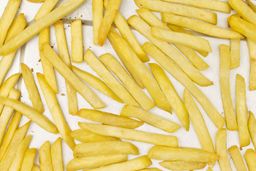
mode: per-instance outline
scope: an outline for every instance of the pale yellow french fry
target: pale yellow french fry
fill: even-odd
[[[162,16],[162,20],[167,23],[182,27],[210,36],[218,38],[229,39],[239,39],[243,38],[242,35],[234,31],[224,28],[208,23],[203,22],[198,20],[196,20],[186,17],[176,15],[169,13],[163,13]]]
[[[236,68],[240,66],[240,39],[231,39],[230,42],[230,47],[231,59],[230,68],[232,69]]]
[[[42,3],[46,0],[28,0],[29,2],[36,3]]]
[[[44,56],[48,59],[48,60],[54,67],[73,87],[75,89],[95,108],[101,108],[105,106],[105,105],[94,92],[81,81],[72,71],[60,58],[50,46],[51,45],[46,44],[43,49]]]
[[[247,41],[249,50],[250,62],[250,72],[249,85],[249,89],[252,90],[256,90],[256,42],[249,39]]]
[[[249,171],[255,171],[256,165],[256,152],[251,149],[250,149],[246,150],[246,151],[244,155],[245,161],[246,159],[247,166]]]
[[[0,31],[1,29],[0,36],[0,45],[1,47],[4,43],[6,39],[7,34],[9,29],[10,28],[13,21],[20,6],[21,2],[21,0],[9,0],[7,6],[6,6],[4,11],[1,17],[0,24]]]
[[[77,130],[72,131],[71,136],[75,139],[81,142],[86,143],[93,142],[110,141],[117,141],[120,139],[108,136],[105,136],[99,135],[85,129],[79,129]]]
[[[24,138],[22,142],[21,142],[17,148],[17,150],[15,156],[11,165],[10,166],[9,171],[15,171],[20,170],[22,165],[23,159],[27,150],[32,139],[32,136],[28,136]]]
[[[72,12],[84,3],[84,0],[68,0],[60,5],[60,6],[54,9],[53,11],[34,22],[32,24],[19,34],[10,40],[3,46],[0,49],[0,55],[5,55],[16,50],[23,45],[32,38],[45,28],[49,26],[65,16],[71,13]]]
[[[209,86],[213,84],[212,81],[211,81],[202,74],[201,75],[200,71],[195,68],[186,58],[177,48],[175,48],[173,44],[169,44],[165,41],[160,40],[152,36],[151,31],[151,27],[145,22],[140,18],[137,16],[131,16],[128,21],[130,25],[142,34],[166,54],[167,54],[170,59],[175,61],[175,62],[191,79],[192,80],[199,85],[204,86]]]
[[[80,63],[83,62],[83,31],[82,31],[83,29],[81,20],[76,20],[71,23],[71,60],[76,63]]]
[[[32,169],[32,171],[41,171],[39,166],[35,164],[34,165]]]
[[[188,91],[188,90],[185,89],[184,94],[184,102],[189,114],[190,119],[194,128],[200,143],[202,148],[203,149],[210,152],[214,152],[214,148],[212,140],[210,134],[203,117],[200,111],[192,97]]]
[[[219,46],[220,56],[220,85],[222,102],[226,123],[227,129],[232,130],[237,130],[237,124],[235,111],[233,107],[231,95],[230,84],[230,76],[231,58],[230,47],[226,45],[221,45]]]
[[[142,122],[125,117],[113,114],[106,112],[99,111],[95,110],[87,109],[82,109],[76,114],[79,116],[88,120],[99,122],[105,125],[110,125],[120,127],[133,129],[143,125],[143,122]]]
[[[95,55],[91,50],[87,50],[85,53],[84,59],[89,66],[96,72],[111,90],[121,99],[124,103],[134,105],[138,105],[138,104],[135,100],[123,86],[107,69]]]
[[[154,107],[154,103],[142,90],[132,78],[129,74],[115,58],[110,54],[106,54],[104,55],[103,55],[99,58],[105,66],[117,76],[123,84],[124,86],[130,93],[142,108],[148,110]]]
[[[145,64],[140,61],[135,53],[129,46],[127,42],[119,35],[116,32],[112,31],[109,34],[109,39],[111,42],[113,47],[119,56],[120,59],[124,62],[127,67],[128,64],[129,68],[129,72],[132,73],[136,74],[139,78],[139,79],[143,84],[146,88],[158,107],[159,107],[167,111],[170,111],[171,107],[169,103],[167,101],[157,82],[154,78],[152,74],[145,65]]]
[[[209,168],[208,166],[207,171],[213,171],[213,170],[210,166]]]
[[[118,171],[116,170],[125,171],[138,170],[146,168],[152,164],[151,160],[147,157],[146,156],[142,156],[142,157],[135,158],[127,161],[115,164],[110,165],[88,170],[89,171]]]
[[[174,25],[172,24],[170,24],[164,23],[167,24],[168,28],[169,28],[174,31],[179,32],[185,33],[193,35],[195,34],[195,32],[191,30],[189,30],[183,27]],[[199,53],[203,56],[207,56],[209,54],[207,53]]]
[[[40,8],[35,16],[35,18],[33,19],[37,20],[41,18],[52,11],[58,2],[60,0],[45,0],[41,7]]]
[[[129,154],[138,155],[139,153],[137,147],[132,144],[128,142],[116,141],[106,141],[102,142],[97,142],[85,143],[76,145],[75,149],[74,150],[74,156],[79,157],[85,157],[101,155],[114,154]]]
[[[152,44],[148,43],[143,44],[144,51],[152,57],[168,72],[175,78],[184,86],[185,86],[201,105],[213,122],[218,128],[222,128],[224,124],[224,119],[202,91],[197,87],[194,84],[182,70],[176,65],[174,61],[163,53],[156,47]]]
[[[120,138],[131,140],[159,145],[170,146],[175,147],[179,144],[178,143],[177,137],[173,136],[159,134],[141,131],[131,129],[121,128],[111,126],[103,125],[92,124],[84,123],[79,123],[79,126],[84,129],[86,129],[94,133],[105,136],[108,136]]]
[[[75,74],[85,82],[89,84],[89,86],[90,86],[94,88],[107,96],[108,96],[115,100],[119,102],[122,102],[122,100],[107,86],[102,80],[95,76],[84,70],[82,70],[74,66],[72,66],[72,69]]]
[[[168,169],[177,171],[186,170],[190,170],[203,169],[206,165],[206,163],[196,162],[192,162],[176,161],[164,161],[160,163],[161,166]]]
[[[53,118],[57,128],[65,142],[68,144],[71,149],[73,149],[75,145],[75,143],[73,137],[70,135],[71,131],[69,126],[65,118],[59,103],[56,96],[54,92],[48,84],[45,79],[44,75],[38,73],[37,76],[41,90],[42,90],[44,97],[48,107]]]
[[[103,1],[105,0],[93,0],[92,3],[92,7],[93,23],[93,36],[94,44],[98,45],[99,43],[99,37],[100,31],[99,33],[101,23],[103,18],[104,8]]]
[[[27,149],[27,151],[25,153],[24,157],[20,171],[32,171],[33,166],[37,151],[37,150],[33,148],[34,149]]]
[[[216,153],[218,154],[219,158],[218,160],[221,170],[226,171],[232,171],[230,163],[227,152],[227,134],[226,130],[222,128],[223,129],[219,129],[217,133],[215,138],[216,140]]]
[[[209,11],[194,7],[190,6],[181,5],[181,4],[170,3],[159,0],[135,0],[135,4],[136,3],[138,7],[141,7],[149,9],[153,11],[162,12],[170,12],[177,15],[186,16],[188,17],[197,19],[214,24],[218,23],[217,22],[217,18],[216,14]]]
[[[242,171],[247,171],[247,169],[244,160],[243,162],[243,158],[240,152],[238,147],[237,146],[233,146],[229,148],[228,151],[230,155],[237,170]]]
[[[246,87],[244,78],[241,75],[237,74],[236,77],[236,110],[237,118],[238,128],[240,147],[244,147],[250,144],[250,136],[248,128],[248,111],[246,101]]]
[[[51,154],[53,169],[55,171],[63,171],[64,169],[63,157],[62,148],[62,142],[61,138],[58,138],[51,146]]]
[[[251,139],[255,149],[256,149],[256,120],[253,113],[251,112],[249,112],[249,114],[248,127]]]
[[[160,169],[156,168],[145,168],[147,169],[138,170],[141,171],[162,171]]]
[[[128,160],[128,156],[123,154],[105,154],[107,155],[102,155],[87,157],[79,158],[75,158],[70,161],[67,166],[67,170],[70,171],[74,171],[82,169],[90,169],[97,168],[112,164],[123,162]]]
[[[153,159],[162,160],[175,161],[194,162],[210,163],[214,162],[219,159],[218,158],[217,154],[216,154],[213,152],[208,152],[204,150],[193,148],[185,148],[179,147],[179,148],[160,146],[153,146],[155,147],[151,148],[148,154],[149,157]]]
[[[47,142],[43,143],[39,149],[39,156],[40,170],[43,171],[53,171],[53,168],[51,154],[51,145],[49,141],[45,141]]]
[[[138,107],[128,105],[124,107],[123,108],[120,114],[123,116],[135,118],[145,122],[155,127],[163,130],[169,132],[173,132],[177,131],[180,127],[179,125],[172,121],[168,119],[155,114],[149,112]]]

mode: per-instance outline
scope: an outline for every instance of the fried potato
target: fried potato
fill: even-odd
[[[37,20],[41,18],[51,12],[59,1],[60,0],[45,0],[41,7],[40,8],[35,16],[35,18],[33,19]]]
[[[243,162],[243,158],[240,152],[238,147],[237,146],[233,146],[229,148],[228,151],[230,155],[237,170],[242,171],[247,171],[247,168],[244,161]]]
[[[230,47],[231,59],[230,68],[232,69],[236,68],[240,66],[240,39],[233,39],[231,40],[230,41]]]
[[[47,142],[43,143],[39,149],[39,156],[40,170],[43,171],[53,171],[53,168],[51,154],[51,145],[49,141],[45,141]]]
[[[36,3],[41,3],[45,1],[46,0],[28,0],[29,2]]]
[[[247,41],[249,50],[250,62],[250,69],[249,84],[249,89],[252,90],[256,90],[256,42],[249,39]]]
[[[71,23],[71,60],[76,63],[80,63],[83,62],[83,31],[82,31],[83,29],[81,20],[76,20]]]
[[[104,11],[104,7],[103,2],[105,0],[92,0],[92,9],[93,21],[92,19],[93,25],[93,38],[94,44],[98,45],[99,43],[99,37],[100,31],[99,33],[101,23],[103,18]]]
[[[251,149],[250,149],[246,150],[246,151],[244,155],[245,161],[246,159],[247,166],[249,171],[254,171],[256,167],[256,152]]]
[[[246,0],[246,2],[251,8],[254,12],[256,11],[256,7],[252,0]]]
[[[62,150],[62,140],[63,139],[59,138],[51,145],[51,154],[52,162],[53,170],[56,171],[63,171],[64,169],[63,155]]]
[[[160,163],[161,166],[168,169],[177,171],[182,170],[190,170],[203,169],[206,165],[206,163],[196,162],[192,162],[176,161],[164,161]]]
[[[256,149],[256,120],[253,113],[251,112],[249,112],[249,116],[248,125],[250,136],[255,149]]]
[[[147,169],[138,170],[141,171],[162,171],[160,169],[156,168],[145,168]]]
[[[34,148],[30,148],[32,149],[27,149],[24,156],[24,159],[23,159],[20,171],[31,171],[33,167],[34,161],[36,156],[37,150]]]
[[[40,169],[38,165],[34,164],[33,169],[32,167],[32,171],[40,171]]]

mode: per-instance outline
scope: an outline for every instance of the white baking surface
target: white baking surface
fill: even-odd
[[[222,102],[221,103],[219,84],[219,57],[218,44],[229,44],[228,41],[219,39],[207,38],[210,41],[213,51],[205,60],[210,66],[210,68],[202,73],[214,82],[214,86],[208,87],[200,88],[208,97],[217,108],[219,112],[223,113]],[[248,91],[249,65],[249,59],[247,45],[245,41],[242,41],[241,46],[241,64],[239,68],[232,70],[231,75],[231,87],[233,99],[234,101],[235,79],[235,75],[238,73],[245,77],[247,85],[247,99],[248,109],[251,111],[256,112],[256,107],[255,103],[256,97],[256,93],[252,91]],[[8,75],[9,75],[19,72],[19,62],[25,62],[28,66],[34,70],[34,74],[37,72],[42,72],[41,65],[39,61],[38,46],[38,38],[36,37],[27,43],[24,49],[24,59],[21,59],[20,51],[17,55],[14,65]],[[58,98],[66,118],[72,130],[77,129],[77,125],[78,121],[87,121],[68,114],[67,103],[64,79],[57,73],[59,88]],[[85,49],[90,48],[98,55],[108,52],[112,53],[117,57],[108,41],[104,47],[100,47],[93,45],[93,38],[92,27],[88,25],[85,25],[83,30],[84,34],[84,39]],[[35,124],[32,124],[28,134],[33,135],[33,140],[30,147],[34,147],[39,148],[42,143],[48,140],[52,143],[59,135],[50,134],[39,127]],[[185,147],[201,147],[191,124],[189,133],[182,129],[170,135],[175,135],[178,137],[180,146]],[[87,0],[82,7],[67,18],[79,18],[90,21],[92,18],[91,0]],[[24,13],[28,21],[32,21],[34,16],[39,8],[41,4],[32,3],[26,0],[23,0],[20,11]],[[95,91],[108,106],[102,110],[118,114],[123,105],[118,103],[103,95],[95,90]],[[121,9],[122,14],[127,18],[136,13],[135,9],[137,8],[132,0],[124,0]],[[217,130],[200,106],[201,110],[211,134],[212,138],[215,139],[215,135]],[[235,145],[239,145],[238,140],[237,132],[232,132],[228,131],[228,147]],[[156,113],[172,120],[178,122],[177,118],[174,114],[172,115],[157,108],[151,110]],[[21,81],[20,86],[22,93],[22,101],[28,104],[31,104],[25,87],[23,81]],[[145,155],[152,145],[142,143],[132,142],[139,147],[141,155]],[[73,157],[70,149],[64,143],[64,155],[65,165]],[[145,125],[139,128],[139,130],[167,134],[166,132],[157,129],[145,124]],[[182,96],[184,88],[170,75],[168,74],[179,94]],[[220,26],[226,27],[226,19],[228,15],[219,14],[218,21]],[[91,108],[88,103],[79,96],[79,108]],[[8,0],[1,0],[0,5],[0,15],[1,15]],[[84,62],[83,64],[75,65],[88,71],[95,74]],[[54,28],[51,31],[52,44],[56,50],[56,48]],[[66,26],[67,39],[70,44],[70,28],[68,24]],[[134,32],[142,44],[146,39],[144,38],[136,32]],[[154,159],[152,167],[157,167],[165,170]],[[46,107],[45,115],[52,120],[51,114],[49,112]],[[217,163],[213,169],[217,171],[220,170]],[[252,148],[252,144],[242,150],[243,154],[246,148]],[[23,116],[22,124],[28,120]],[[234,165],[230,159],[234,171],[235,170]],[[154,62],[152,58],[150,62]],[[133,159],[135,156],[131,156]]]

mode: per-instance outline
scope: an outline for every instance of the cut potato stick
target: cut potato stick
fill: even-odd
[[[128,105],[124,107],[123,108],[120,114],[123,116],[135,118],[145,122],[155,127],[163,130],[169,132],[173,132],[177,131],[180,127],[179,125],[172,121],[163,117],[157,115],[149,112],[140,108],[134,106],[130,106]]]
[[[249,116],[248,125],[250,136],[255,149],[256,149],[256,120],[253,113],[251,112],[249,112]]]
[[[248,128],[248,111],[246,101],[246,87],[244,78],[241,75],[237,74],[236,79],[236,111],[237,117],[238,129],[239,137],[240,147],[244,147],[250,144],[250,136]]]
[[[238,147],[237,146],[233,146],[229,148],[228,151],[230,155],[237,170],[242,171],[247,171],[247,169],[244,160],[243,162],[243,158],[240,152]]]
[[[72,69],[75,74],[90,86],[94,88],[104,94],[119,102],[122,102],[122,100],[107,86],[102,80],[86,71],[80,69],[74,66],[72,66]]]
[[[142,156],[142,157],[135,158],[124,162],[119,163],[106,166],[101,167],[99,168],[87,170],[90,171],[118,171],[116,170],[125,171],[138,170],[146,168],[152,164],[151,160],[147,157],[146,156]]]
[[[38,73],[37,76],[39,83],[40,87],[42,91],[48,107],[53,118],[57,128],[64,140],[69,146],[72,150],[74,148],[75,144],[74,140],[70,134],[71,131],[69,126],[65,118],[59,103],[56,96],[54,92],[48,84],[45,79],[44,75]]]
[[[99,122],[105,125],[108,125],[120,127],[133,129],[138,127],[142,125],[144,123],[142,122],[125,117],[109,113],[95,110],[87,109],[82,109],[76,114],[79,116],[88,120]]]
[[[53,169],[55,171],[63,171],[64,169],[63,157],[62,148],[62,142],[61,138],[58,138],[51,146],[51,154]]]
[[[256,90],[256,42],[249,39],[247,41],[249,50],[250,62],[250,68],[249,89],[252,90]]]
[[[174,60],[177,64],[191,79],[192,80],[199,85],[204,86],[209,86],[213,84],[212,81],[211,81],[202,74],[201,75],[200,71],[195,68],[186,58],[177,48],[175,48],[173,44],[168,44],[167,42],[157,39],[151,35],[151,27],[145,22],[140,18],[137,16],[131,16],[128,21],[130,25],[142,34],[166,54],[167,54],[170,59]]]
[[[129,93],[122,85],[106,68],[101,62],[95,55],[91,50],[87,50],[85,54],[84,59],[89,66],[97,73],[106,84],[115,94],[119,96],[119,97],[124,103],[134,105],[138,105],[136,101],[134,99]]]
[[[189,29],[206,35],[218,38],[229,39],[239,39],[244,38],[240,34],[231,30],[225,29],[227,28],[222,28],[212,24],[203,22],[198,20],[194,20],[190,18],[186,17],[179,16],[169,13],[163,13],[162,17],[163,21],[171,24]]]
[[[23,159],[20,171],[31,171],[33,167],[34,161],[36,156],[37,150],[33,148],[34,149],[27,149],[24,156],[24,159]]]
[[[33,19],[37,20],[41,18],[51,12],[54,8],[58,2],[60,0],[45,0],[45,1],[40,8],[35,16],[35,18]]]
[[[139,154],[137,147],[132,144],[128,142],[116,141],[106,141],[102,142],[97,142],[85,143],[76,145],[75,149],[74,150],[74,155],[77,157],[85,157],[101,155],[114,154],[131,154],[135,155]]]
[[[154,104],[154,103],[141,89],[137,84],[131,77],[129,74],[115,58],[110,54],[107,54],[103,55],[99,58],[105,66],[117,76],[123,84],[124,86],[130,93],[139,104],[141,107],[147,110],[153,108]]]
[[[99,37],[100,31],[99,33],[101,23],[103,18],[104,9],[103,0],[93,0],[92,3],[92,9],[93,21],[92,19],[93,23],[93,36],[94,44],[98,45],[99,43]]]
[[[255,13],[256,11],[256,7],[252,0],[246,0],[246,2]]]
[[[51,154],[51,145],[49,141],[45,141],[47,142],[43,143],[39,149],[39,156],[40,170],[43,171],[53,171],[53,168]]]
[[[244,155],[245,161],[246,159],[247,166],[249,170],[250,171],[254,171],[256,167],[256,152],[251,149],[250,149],[246,150],[246,151]]]
[[[65,16],[69,14],[79,7],[80,5],[84,3],[84,0],[68,0],[60,5],[60,6],[54,9],[53,11],[34,22],[32,24],[19,34],[10,40],[3,46],[0,49],[0,55],[5,55],[16,50],[23,45],[32,38],[45,28],[49,26]]]
[[[175,147],[179,144],[178,143],[177,137],[164,135],[160,134],[152,133],[141,131],[131,129],[121,128],[111,126],[103,125],[91,124],[83,123],[79,123],[79,126],[84,129],[86,129],[94,133],[105,136],[108,136],[120,138],[131,140],[148,143],[159,145],[170,146]]]
[[[34,164],[33,169],[32,167],[32,171],[40,171],[40,169],[38,165]]]
[[[81,20],[76,20],[71,23],[71,58],[73,62],[79,63],[83,62],[83,31],[82,31],[83,29]]]
[[[175,64],[173,60],[160,51],[159,49],[152,44],[148,43],[143,44],[143,49],[152,57],[168,72],[175,78],[184,86],[185,86],[201,105],[213,122],[218,128],[222,128],[224,124],[224,119],[202,91],[197,87],[194,84],[182,70]]]
[[[206,163],[195,162],[191,162],[177,161],[164,161],[160,163],[161,166],[168,169],[177,171],[182,170],[190,170],[203,169],[206,165]]]
[[[210,152],[214,152],[214,148],[212,140],[210,134],[203,117],[200,111],[192,97],[189,93],[188,90],[185,89],[184,94],[184,102],[187,109],[192,123],[202,148],[203,149]]]
[[[138,75],[139,79],[143,84],[146,88],[151,96],[154,100],[157,106],[167,111],[171,111],[171,107],[170,105],[167,101],[157,82],[154,78],[152,74],[145,65],[145,64],[140,61],[135,53],[129,46],[127,42],[119,35],[116,32],[112,31],[109,34],[109,38],[111,42],[113,47],[119,56],[120,59],[127,65],[129,65],[129,72],[133,73],[136,75]]]
[[[232,69],[236,68],[240,66],[240,39],[233,39],[231,40],[230,41],[230,45],[231,61],[230,68]]]
[[[81,81],[72,71],[60,58],[50,46],[51,45],[46,44],[43,49],[43,54],[59,73],[70,83],[72,87],[78,91],[94,108],[101,108],[105,106],[105,105],[94,92]]]
[[[219,46],[220,56],[220,85],[222,102],[226,123],[227,129],[232,130],[237,130],[237,124],[236,117],[232,102],[230,86],[230,74],[231,58],[230,47],[226,45],[221,45]]]
[[[216,14],[209,11],[204,10],[199,8],[194,8],[196,7],[182,5],[180,4],[170,3],[158,0],[135,0],[135,2],[137,5],[137,6],[141,8],[141,7],[149,9],[154,11],[161,12],[170,12],[177,15],[185,16],[197,19],[214,24],[218,23],[217,22],[217,18]]]

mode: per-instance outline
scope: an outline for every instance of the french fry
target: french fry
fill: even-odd
[[[160,160],[176,161],[193,162],[211,163],[216,161],[217,159],[218,161],[218,155],[213,152],[208,152],[204,150],[193,148],[180,148],[182,147],[177,148],[171,147],[159,146],[155,146],[151,148],[148,154],[149,158]]]
[[[110,54],[106,54],[104,55],[103,55],[99,58],[102,63],[111,71],[118,77],[123,84],[124,86],[130,93],[138,103],[141,107],[147,110],[151,109],[154,105],[154,103],[141,89],[137,84],[131,77],[129,74],[115,58]]]
[[[54,92],[48,84],[45,79],[44,75],[38,73],[37,76],[39,83],[48,107],[53,118],[57,128],[64,140],[69,146],[72,150],[73,149],[75,145],[74,140],[70,134],[71,131],[69,126],[65,118],[59,103],[56,96]]]
[[[107,5],[106,8],[105,13],[100,25],[98,39],[99,45],[103,45],[106,39],[111,28],[112,24],[114,21],[117,14],[122,1],[120,0],[109,0]]]
[[[173,170],[177,170],[175,171],[182,170],[190,170],[203,169],[206,165],[206,163],[196,162],[192,162],[176,161],[164,161],[160,163],[161,166],[168,169]]]
[[[106,68],[101,62],[94,54],[91,50],[87,50],[85,53],[84,59],[89,66],[96,72],[111,90],[125,103],[133,105],[138,105],[138,104],[125,88],[122,85]]]
[[[249,116],[248,125],[250,136],[255,149],[256,149],[256,120],[253,113],[251,112],[249,112]]]
[[[249,89],[252,90],[256,90],[256,42],[249,39],[247,41],[249,50],[250,62],[250,69],[249,84]]]
[[[40,170],[43,171],[53,171],[53,168],[51,154],[51,145],[49,141],[45,141],[47,142],[43,143],[39,149],[39,156]]]
[[[86,129],[94,133],[105,136],[109,136],[113,137],[126,139],[131,140],[159,145],[170,146],[175,147],[179,144],[178,143],[177,137],[164,135],[135,130],[131,129],[121,128],[111,126],[103,125],[92,124],[84,123],[79,123],[79,126],[84,129]]]
[[[200,111],[192,97],[188,91],[188,90],[185,89],[184,94],[184,102],[189,114],[190,119],[192,123],[202,148],[203,149],[210,152],[214,152],[214,148],[212,140],[210,134],[203,117]]]
[[[163,13],[162,16],[162,20],[167,23],[182,27],[210,36],[218,38],[229,39],[239,39],[244,38],[240,34],[234,31],[226,29],[227,28],[222,28],[218,26],[208,23],[203,22],[198,20],[194,20],[190,18],[186,17],[179,16],[169,13]]]
[[[94,44],[98,45],[99,43],[99,36],[100,32],[99,31],[101,23],[103,18],[104,8],[103,1],[105,0],[93,0],[92,3],[92,7],[93,23],[93,36]]]
[[[25,153],[24,157],[20,171],[31,171],[33,167],[34,161],[36,156],[37,150],[33,148],[34,149],[27,149],[27,151]]]
[[[109,97],[119,102],[122,102],[122,100],[107,86],[102,80],[86,71],[80,69],[74,66],[72,66],[72,69],[75,74],[85,82],[91,86],[92,87]]]
[[[236,68],[240,66],[240,39],[233,39],[231,40],[230,41],[230,48],[231,58],[231,62],[230,66],[232,70],[233,69]]]
[[[55,52],[50,46],[46,44],[43,49],[44,56],[48,59],[48,60],[61,75],[70,83],[72,87],[78,91],[94,108],[101,108],[105,106],[105,105],[94,92],[81,81],[72,71],[59,57]]]
[[[196,83],[199,85],[204,86],[208,86],[214,84],[210,80],[200,73],[200,71],[195,68],[186,58],[180,51],[171,44],[168,44],[167,42],[154,38],[151,33],[151,27],[145,22],[140,18],[137,16],[133,16],[128,19],[129,24],[138,31],[142,34],[166,54],[167,54],[170,59],[175,61],[180,68]]]
[[[217,18],[216,14],[209,11],[204,10],[199,8],[194,8],[196,7],[182,5],[180,4],[170,3],[158,0],[135,0],[135,2],[139,8],[140,7],[150,9],[150,10],[160,12],[170,12],[177,15],[185,16],[197,19],[214,24],[218,23],[217,22]]]
[[[106,154],[108,155],[103,155],[87,157],[79,158],[75,158],[70,161],[67,166],[67,170],[69,171],[73,171],[83,169],[90,169],[97,168],[112,164],[123,162],[128,160],[128,159],[127,155],[121,154]]]
[[[58,2],[60,0],[45,0],[41,7],[40,8],[35,16],[35,18],[33,19],[37,20],[41,18],[52,11]]]
[[[28,0],[29,2],[36,3],[41,3],[45,1],[46,0]]]
[[[124,106],[120,114],[123,116],[135,118],[145,122],[155,127],[163,130],[169,132],[173,132],[177,131],[180,127],[179,125],[172,121],[163,117],[157,115],[149,112],[140,108],[133,106],[132,106],[126,105],[128,106]]]
[[[237,170],[242,171],[247,171],[247,169],[244,160],[243,162],[243,158],[240,152],[238,147],[237,146],[233,146],[229,148],[228,151],[230,155]]]
[[[213,171],[213,170],[210,166],[209,168],[208,166],[207,171]]]
[[[164,71],[160,66],[156,64],[150,63],[149,65],[154,76],[162,90],[170,104],[171,104],[173,110],[179,119],[181,123],[186,130],[189,130],[189,118],[188,113],[184,104],[173,85],[167,76]]]
[[[196,99],[201,105],[213,122],[218,128],[222,128],[224,124],[224,119],[202,91],[201,92],[188,77],[174,62],[171,58],[168,57],[152,44],[148,43],[143,44],[143,48],[147,54],[148,54],[152,57],[168,72],[175,78],[184,86],[188,89],[188,90]]]
[[[236,115],[233,106],[231,97],[230,82],[230,74],[231,58],[230,47],[226,45],[221,45],[219,46],[220,56],[220,85],[222,102],[226,123],[227,129],[232,130],[237,130],[237,126]]]
[[[126,41],[114,31],[109,32],[109,38],[111,42],[113,47],[119,56],[120,59],[127,65],[129,65],[129,72],[133,73],[137,75],[138,75],[139,79],[143,84],[146,88],[158,107],[159,107],[167,111],[170,111],[171,107],[169,103],[167,102],[166,98],[160,88],[153,76],[147,68],[144,63],[141,62],[138,58],[134,51],[131,49]]]
[[[222,128],[223,129],[219,129],[217,133],[215,138],[216,140],[216,153],[218,154],[219,158],[220,159],[218,159],[221,170],[230,171],[232,171],[228,156],[227,151],[227,134],[226,130]]]
[[[81,20],[76,20],[71,23],[71,60],[74,62],[79,63],[83,62],[83,31],[82,31],[83,29]]]
[[[249,171],[254,171],[256,167],[256,152],[251,149],[250,149],[246,150],[246,151],[244,155],[245,161],[246,159],[247,166]]]
[[[20,170],[22,165],[23,159],[27,150],[32,139],[32,136],[28,136],[23,139],[23,140],[19,145],[17,149],[16,154],[11,165],[10,166],[9,171],[15,171]]]
[[[238,133],[239,137],[240,147],[244,147],[250,144],[250,136],[248,128],[248,111],[246,101],[246,87],[244,78],[240,75],[238,73],[236,76],[236,109],[238,128]]]
[[[0,55],[6,55],[16,50],[23,45],[32,38],[45,28],[49,26],[65,16],[69,14],[79,7],[84,1],[85,0],[70,0],[68,1],[63,3],[58,7],[53,10],[53,11],[34,22],[32,24],[19,34],[10,40],[3,46],[0,49]]]
[[[256,11],[256,7],[254,3],[253,4],[252,0],[246,0],[246,2],[254,12]]]
[[[51,146],[51,154],[53,169],[55,171],[63,171],[64,169],[62,148],[62,142],[61,138],[58,138]]]
[[[156,168],[145,168],[147,169],[138,170],[141,171],[162,171],[160,169]]]
[[[85,157],[101,155],[114,154],[131,154],[135,155],[139,154],[137,147],[132,144],[128,142],[116,141],[106,141],[102,142],[97,142],[85,143],[76,145],[75,149],[74,150],[74,156],[79,157]]]
[[[32,171],[40,171],[40,167],[37,165],[35,163],[32,169]]]
[[[119,163],[106,166],[100,167],[101,168],[91,169],[87,171],[106,171],[104,170],[113,171],[121,170],[123,171],[138,170],[146,168],[152,164],[151,160],[147,157],[146,156],[142,156],[142,157],[135,158],[124,162]]]
[[[79,116],[88,120],[99,122],[105,125],[110,125],[120,127],[133,129],[138,127],[142,125],[144,123],[142,122],[125,117],[113,114],[106,112],[99,111],[95,110],[87,109],[82,109],[76,114]]]

